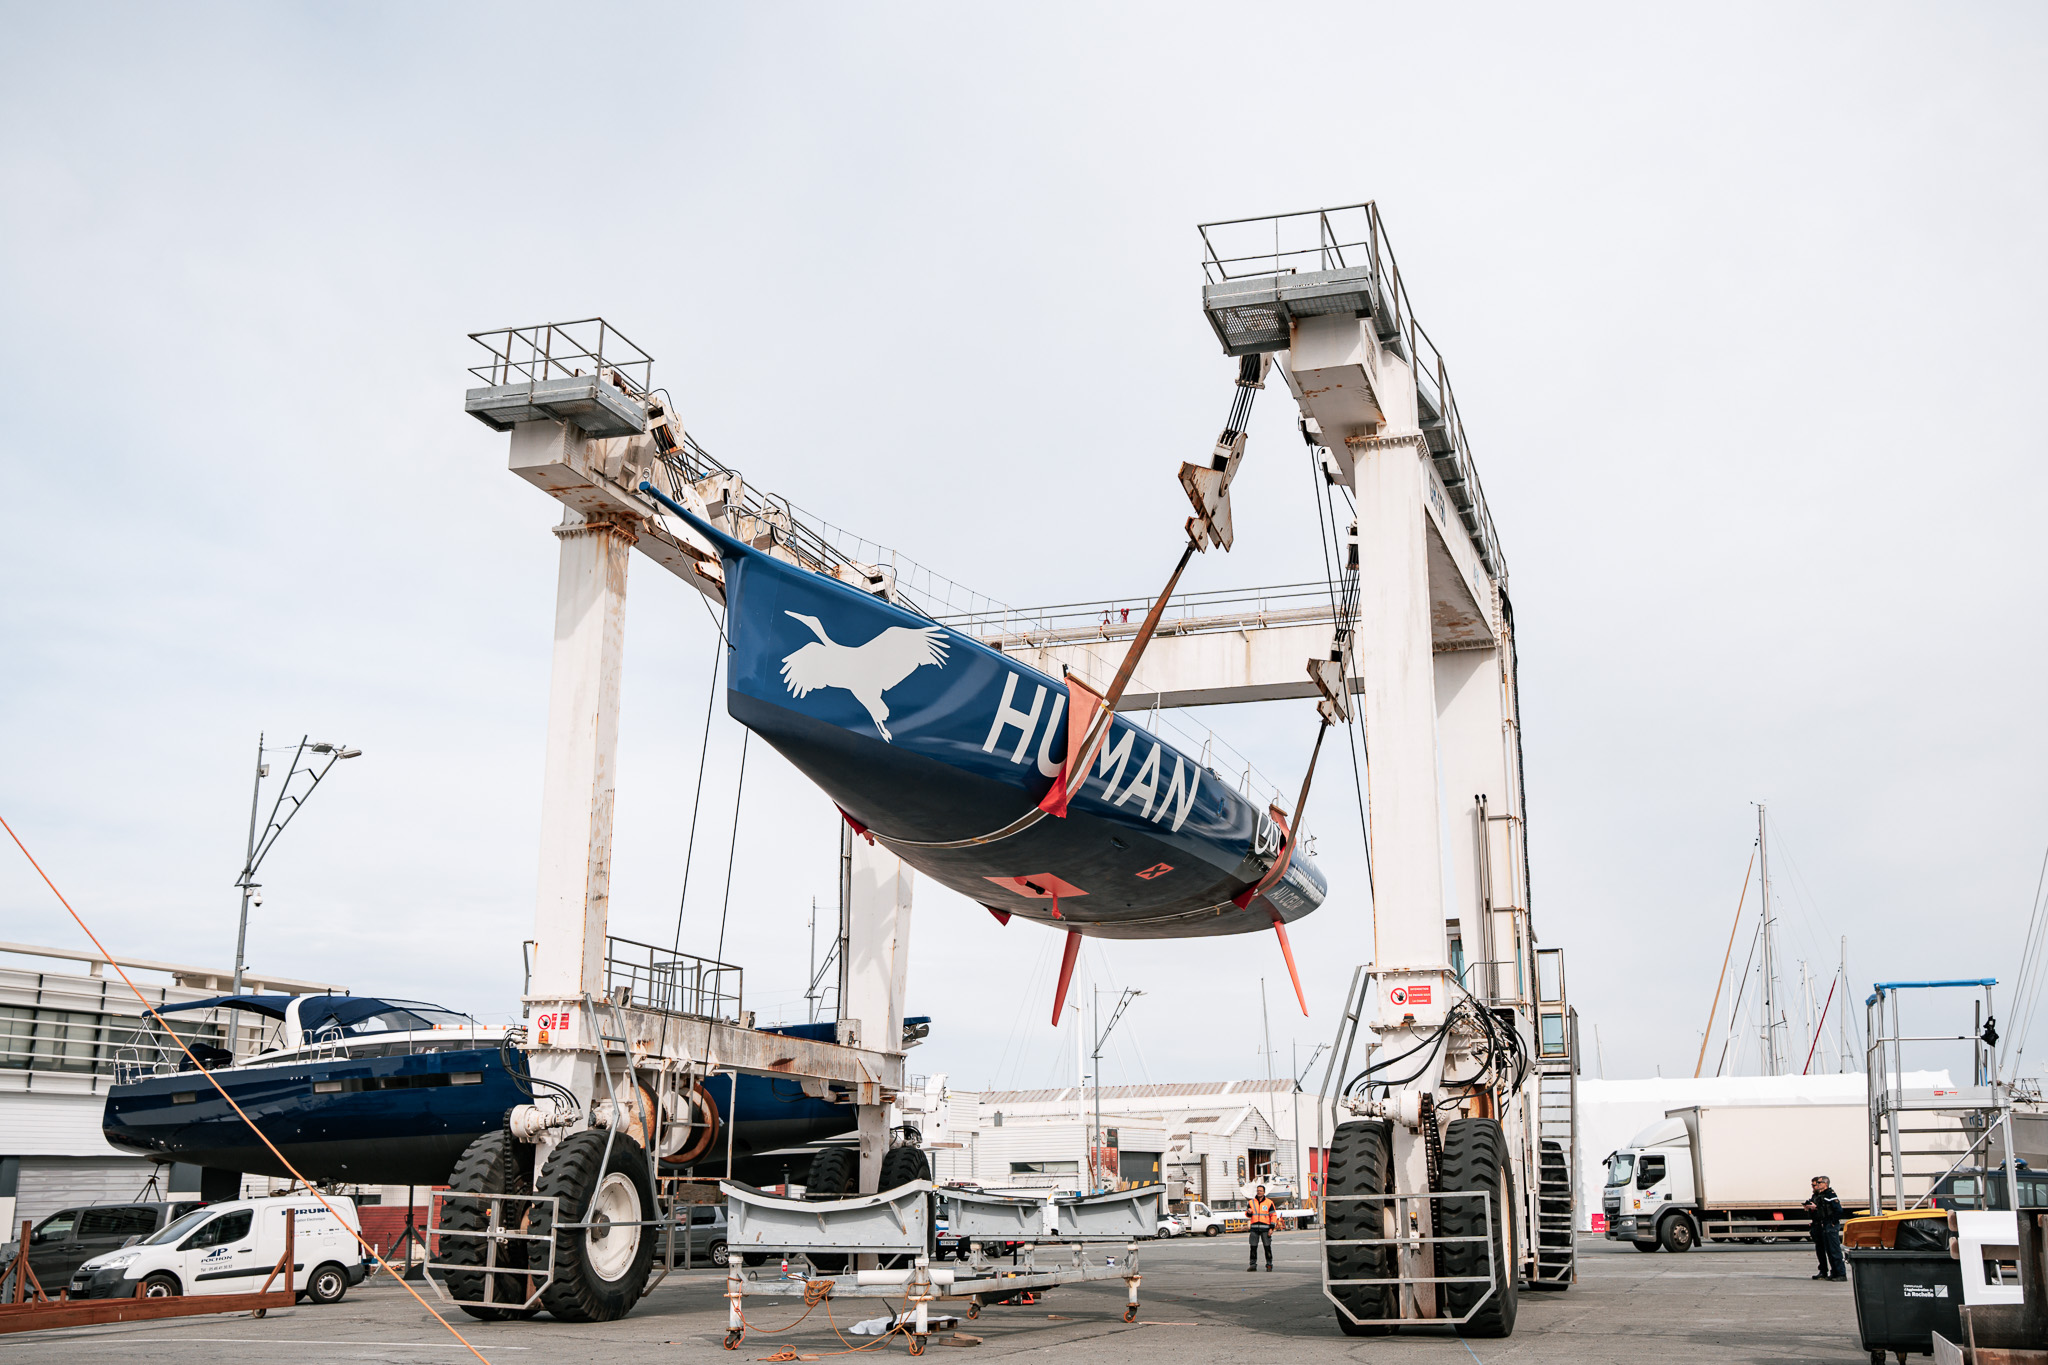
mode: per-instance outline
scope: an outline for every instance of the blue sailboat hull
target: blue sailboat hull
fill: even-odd
[[[1250,932],[1307,915],[1323,901],[1328,885],[1311,860],[1297,853],[1274,883],[1250,896],[1280,855],[1283,833],[1263,810],[1193,758],[1121,716],[1116,718],[1063,817],[1044,816],[993,842],[972,842],[1027,818],[1053,784],[1067,753],[1067,688],[1063,682],[868,593],[762,553],[671,504],[722,556],[727,601],[728,711],[819,786],[849,819],[918,870],[994,910],[1106,938],[1153,939]]]
[[[478,1136],[502,1129],[508,1110],[529,1100],[507,1071],[496,1046],[379,1057],[340,1058],[223,1068],[211,1073],[297,1170],[315,1181],[423,1185],[445,1184],[461,1152]],[[156,1159],[283,1178],[291,1174],[201,1073],[189,1071],[114,1086],[103,1113],[103,1134],[115,1148]],[[703,1170],[723,1172],[728,1157],[741,1164],[763,1152],[838,1136],[853,1126],[850,1108],[805,1096],[795,1080],[740,1076],[735,1109],[733,1077],[717,1074],[704,1083],[720,1115],[731,1120],[698,1164]]]

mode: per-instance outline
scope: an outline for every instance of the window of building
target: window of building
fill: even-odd
[[[1066,1161],[1013,1161],[1009,1163],[1011,1174],[1078,1174],[1080,1164],[1075,1159]]]

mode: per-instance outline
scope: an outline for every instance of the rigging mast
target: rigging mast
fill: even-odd
[[[1764,1075],[1775,1076],[1783,1074],[1783,1055],[1779,1036],[1780,1022],[1776,983],[1776,967],[1773,914],[1768,863],[1768,841],[1765,803],[1757,803],[1760,888],[1762,909],[1762,987],[1763,1019],[1761,1035]]]

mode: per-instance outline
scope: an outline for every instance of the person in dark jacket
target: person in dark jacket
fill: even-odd
[[[1818,1259],[1818,1273],[1811,1277],[1816,1280],[1845,1281],[1847,1277],[1841,1237],[1841,1227],[1844,1217],[1841,1203],[1827,1176],[1818,1176],[1811,1179],[1812,1195],[1803,1206],[1810,1216],[1810,1227]]]

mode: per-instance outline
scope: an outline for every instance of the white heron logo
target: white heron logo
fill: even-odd
[[[790,694],[801,699],[814,690],[831,687],[847,690],[865,707],[885,741],[893,742],[886,722],[890,713],[883,694],[902,682],[920,666],[931,665],[943,668],[947,661],[946,633],[938,627],[889,627],[858,647],[833,642],[817,618],[787,610],[786,614],[808,626],[819,638],[784,657],[781,672]]]

